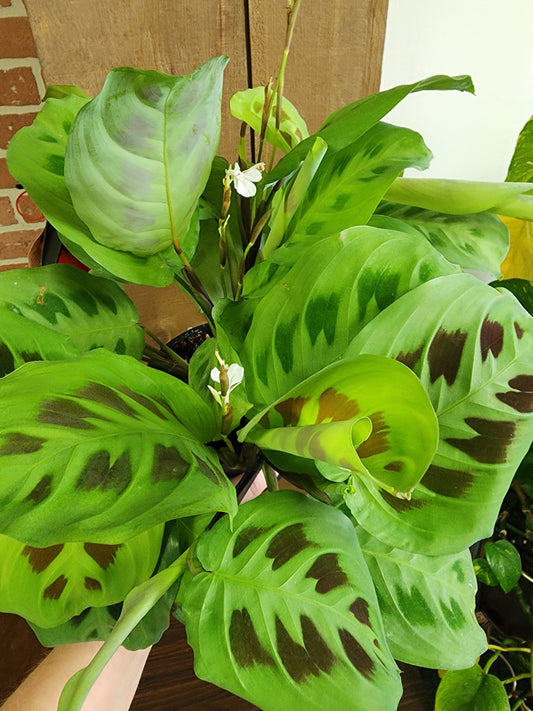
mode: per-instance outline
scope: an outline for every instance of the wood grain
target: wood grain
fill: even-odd
[[[327,115],[341,106],[379,89],[388,0],[329,0],[325,2],[302,0],[297,20],[285,77],[285,96],[295,104],[306,121],[311,132],[317,130]],[[254,85],[264,85],[270,77],[276,77],[285,38],[285,12],[286,0],[273,0],[267,4],[262,0],[250,0],[251,71]]]
[[[93,95],[99,90],[108,71],[116,66],[131,66],[175,74],[189,73],[213,56],[224,54],[231,58],[225,73],[221,153],[231,161],[235,155],[239,123],[229,115],[228,103],[231,94],[250,85],[264,85],[271,76],[276,76],[284,44],[286,17],[286,0],[116,0],[91,0],[25,0],[46,84],[77,84]],[[297,105],[312,131],[316,130],[329,113],[342,105],[379,89],[382,56],[388,0],[302,0],[286,74],[286,96]],[[245,25],[249,13],[249,28]]]
[[[93,0],[89,3],[85,0],[25,0],[46,84],[76,84],[93,96],[99,91],[108,71],[117,66],[129,66],[180,75],[189,73],[213,56],[226,55],[231,58],[225,72],[223,106],[227,106],[231,94],[247,86],[245,13],[242,0],[115,0]],[[238,138],[239,125],[226,110],[223,114],[221,153],[230,156],[234,153]]]

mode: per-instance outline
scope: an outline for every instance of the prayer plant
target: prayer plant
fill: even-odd
[[[473,90],[469,77],[438,76],[378,93],[339,109],[311,137],[295,107],[281,95],[282,84],[240,92],[231,99],[232,114],[256,132],[258,154],[248,158],[244,139],[229,163],[218,155],[223,56],[182,78],[129,68],[111,70],[100,93],[93,100],[74,87],[52,87],[33,125],[18,132],[8,148],[9,168],[89,273],[63,263],[0,274],[0,532],[0,609],[25,616],[45,645],[91,639],[107,640],[92,664],[69,681],[59,707],[77,710],[96,676],[119,644],[133,649],[156,643],[173,614],[184,622],[198,675],[268,711],[330,708],[394,710],[403,692],[396,661],[454,671],[472,666],[488,644],[474,614],[476,583],[469,546],[491,534],[504,495],[531,442],[533,427],[533,319],[502,281],[494,288],[467,271],[480,270],[498,278],[510,235],[497,214],[533,218],[531,183],[478,184],[401,178],[406,167],[426,168],[432,155],[417,132],[381,121],[409,93],[424,90]],[[163,287],[174,280],[197,302],[211,331],[188,362],[162,344],[145,346],[145,333],[121,282]],[[238,492],[261,470],[271,490],[239,506]],[[237,490],[230,477],[244,473]],[[292,489],[279,488],[280,478],[290,481]]]

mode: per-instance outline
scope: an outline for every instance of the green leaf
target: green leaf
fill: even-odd
[[[58,359],[69,357],[100,347],[138,358],[142,355],[144,340],[142,329],[137,325],[138,316],[135,306],[121,288],[113,281],[96,277],[72,266],[64,264],[53,264],[41,268],[13,270],[0,274],[0,329],[4,335],[3,342],[4,363],[11,356],[16,367],[27,360]],[[30,344],[32,340],[35,345],[32,351]]]
[[[517,142],[509,167],[506,181],[515,182],[533,182],[533,164],[531,158],[533,147],[533,116],[526,123],[520,133]]]
[[[101,607],[120,602],[131,589],[150,577],[159,556],[164,526],[159,525],[118,544],[97,544],[90,542],[74,542],[49,546],[44,548],[27,545],[4,535],[0,535],[0,611],[17,614],[40,626],[48,628],[60,625],[89,607]]]
[[[466,76],[451,77],[442,75],[437,75],[414,83],[402,85],[365,97],[345,106],[330,114],[318,132],[302,142],[277,164],[275,169],[265,178],[265,182],[272,183],[287,175],[297,168],[318,135],[328,144],[332,151],[338,151],[353,143],[387,114],[410,93],[425,90],[454,90],[475,92],[470,77]]]
[[[494,542],[487,542],[484,547],[485,555],[488,564],[503,591],[506,593],[510,592],[517,584],[521,576],[522,568],[520,554],[513,544],[505,540],[501,540]]]
[[[74,85],[48,85],[46,89],[45,99],[52,98],[62,99],[71,95],[75,95],[84,99],[90,100],[91,97],[84,91],[80,88]]]
[[[184,575],[182,585],[184,592],[183,606],[188,639],[195,652],[195,670],[198,676],[245,698],[265,711],[287,708],[296,711],[323,710],[325,698],[330,706],[362,711],[370,708],[391,711],[397,708],[401,689],[397,670],[386,646],[373,586],[360,551],[355,532],[348,519],[338,511],[293,492],[283,491],[264,495],[240,507],[231,529],[227,516],[199,538],[195,553],[202,572]]]
[[[476,664],[471,668],[458,671],[448,671],[442,679],[437,690],[435,702],[435,711],[510,711],[510,706],[505,689],[502,683],[497,677],[486,673]]]
[[[475,611],[476,580],[469,551],[447,556],[429,556],[407,552],[381,542],[358,526],[357,535],[376,590],[390,649],[395,659],[417,666],[445,669],[461,669],[474,663],[487,647],[486,635],[476,622]]]
[[[107,640],[122,611],[122,604],[118,603],[113,605],[101,608],[94,607],[86,608],[82,613],[63,624],[52,628],[39,627],[31,623],[30,625],[43,646],[55,646],[86,641]],[[168,628],[170,620],[170,611],[175,601],[178,582],[172,585],[134,627],[121,644],[126,648],[132,650],[143,649],[159,641],[164,631]],[[191,543],[192,539],[205,529],[211,519],[210,513],[198,517],[174,520],[166,524],[160,556],[153,575],[169,566]]]
[[[420,135],[411,130],[382,123],[378,123],[370,129],[357,141],[336,152],[328,151],[322,160],[288,228],[289,235],[294,234],[296,238],[303,235],[318,235],[327,236],[355,225],[366,224],[392,182],[408,167],[427,168],[432,156]]]
[[[169,248],[176,240],[190,259],[197,245],[186,239],[191,218],[208,179],[219,140],[222,73],[228,58],[220,57],[209,61],[190,75],[174,77],[149,70],[143,71],[131,68],[118,68],[109,73],[101,91],[77,116],[68,140],[65,158],[65,178],[76,212],[87,225],[96,241],[111,248],[126,251],[138,256],[154,255]]]
[[[268,257],[271,252],[279,246],[286,236],[289,224],[297,209],[304,200],[309,186],[313,179],[327,150],[327,144],[318,136],[304,159],[300,168],[291,182],[276,192],[272,201],[272,215],[268,223],[268,237],[263,248],[263,256]]]
[[[86,224],[81,220],[73,206],[71,197],[65,183],[64,170],[65,153],[68,136],[75,117],[88,100],[73,93],[62,99],[48,98],[33,124],[18,131],[10,142],[7,153],[7,161],[10,172],[24,187],[46,217],[57,230],[68,249],[81,261],[92,268],[104,265],[107,272],[129,282],[164,286],[172,283],[173,271],[166,262],[171,258],[171,253],[142,258],[106,247],[94,240]]]
[[[105,640],[109,635],[117,621],[117,617],[112,613],[117,611],[117,616],[121,607],[120,603],[113,606],[87,608],[79,615],[58,626],[50,628],[42,627],[29,622],[31,628],[42,646],[53,647],[65,644],[72,644],[80,642]]]
[[[293,104],[286,97],[282,98],[281,122],[279,129],[276,129],[277,95],[274,95],[265,134],[265,140],[285,153],[289,151],[309,135],[306,124]],[[265,96],[265,87],[257,87],[237,92],[230,98],[230,111],[234,117],[247,123],[259,136],[261,129]]]
[[[464,215],[482,212],[490,212],[529,220],[533,219],[533,195],[527,195],[533,189],[530,183],[481,182],[437,179],[397,178],[387,192],[385,198],[389,201],[454,215]]]
[[[378,208],[379,213],[369,223],[381,228],[380,217],[384,215],[406,223],[412,227],[451,262],[459,265],[464,269],[470,269],[482,271],[499,276],[501,272],[500,266],[504,259],[509,248],[509,233],[502,221],[495,215],[487,213],[464,215],[449,215],[419,208],[384,202]],[[388,222],[385,226],[392,227]]]
[[[496,291],[466,273],[436,278],[405,294],[378,315],[358,335],[347,350],[345,358],[367,353],[385,355],[405,363],[417,374],[427,391],[438,418],[440,439],[436,455],[410,501],[400,502],[362,478],[356,496],[350,497],[348,504],[355,517],[365,529],[386,543],[415,552],[439,555],[461,551],[477,540],[490,537],[503,499],[516,469],[529,447],[533,434],[533,373],[531,355],[533,347],[533,320],[510,293]]]
[[[406,366],[389,359],[372,356],[336,362],[305,380],[257,415],[240,433],[239,439],[251,441],[268,450],[275,450],[319,461],[342,468],[341,481],[348,479],[351,472],[367,475],[393,493],[402,492],[406,496],[419,481],[433,457],[438,440],[438,427],[432,407],[420,382]]]
[[[186,564],[184,555],[179,557],[173,564],[148,580],[142,583],[131,591],[125,599],[123,609],[119,619],[112,632],[89,665],[75,674],[66,685],[59,700],[58,711],[81,711],[84,701],[97,678],[111,658],[135,627],[182,574]]]
[[[477,558],[473,560],[474,570],[477,578],[480,582],[486,585],[494,587],[498,585],[498,581],[485,558]]]
[[[533,315],[533,282],[525,279],[513,278],[511,279],[504,279],[493,282],[491,282],[491,286],[498,288],[504,288],[511,292],[528,312],[531,315]]]
[[[294,250],[288,245],[272,253],[274,270],[279,270],[262,289],[260,298],[253,298],[257,286],[256,269],[252,269],[244,284],[245,301],[220,303],[215,310],[219,330],[224,331],[239,356],[244,367],[248,397],[256,406],[256,411],[276,400],[300,382],[343,355],[354,336],[381,311],[403,294],[423,282],[439,275],[452,273],[459,269],[442,258],[427,242],[403,233],[360,226],[320,240],[307,249],[297,250],[294,265],[276,267],[283,254],[293,255]],[[268,259],[257,271],[262,275],[271,263]]]
[[[89,540],[100,543],[116,543],[164,521],[204,512],[235,511],[235,490],[225,476],[213,451],[203,444],[217,436],[218,424],[212,412],[190,387],[165,373],[150,369],[129,357],[98,350],[72,361],[26,364],[0,381],[0,396],[4,405],[0,417],[0,456],[3,460],[0,477],[0,531],[29,544],[41,547],[69,541]]]

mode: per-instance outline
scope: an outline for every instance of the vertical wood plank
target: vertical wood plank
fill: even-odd
[[[311,132],[317,130],[327,115],[341,106],[379,89],[388,0],[329,0],[323,3],[316,0],[302,0],[295,29],[285,77],[285,95],[295,104],[306,121]],[[252,74],[254,86],[264,85],[272,75],[275,79],[284,45],[286,18],[286,0],[249,0]]]
[[[247,85],[245,12],[243,0],[112,0],[26,0],[27,9],[42,67],[44,79],[47,84],[76,84],[92,95],[98,92],[108,71],[117,66],[129,66],[180,75],[189,73],[213,56],[224,54],[231,58],[225,72],[221,153],[231,158],[235,154],[239,129],[239,123],[230,117],[227,108],[230,96]]]

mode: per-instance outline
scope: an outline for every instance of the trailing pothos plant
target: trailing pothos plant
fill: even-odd
[[[510,291],[485,284],[467,270],[481,270],[497,277],[508,246],[508,232],[497,213],[533,218],[531,183],[476,184],[401,178],[405,167],[426,168],[432,155],[417,132],[381,121],[409,93],[424,90],[473,90],[470,78],[438,76],[378,93],[339,109],[311,137],[295,108],[282,95],[282,70],[275,86],[238,92],[231,101],[232,114],[256,132],[258,155],[249,160],[243,140],[229,163],[218,155],[223,56],[183,77],[129,68],[113,69],[93,100],[74,87],[52,87],[34,123],[18,132],[8,148],[8,166],[89,273],[61,264],[0,274],[0,463],[0,609],[25,616],[45,645],[92,639],[107,640],[92,663],[67,684],[59,708],[78,710],[95,677],[120,644],[135,649],[157,642],[172,613],[184,622],[198,675],[245,698],[262,709],[323,709],[323,701],[352,710],[396,710],[402,691],[397,661],[451,670],[470,668],[488,644],[474,614],[476,585],[469,545],[491,534],[504,495],[531,441],[533,429],[533,320]],[[204,313],[211,333],[187,361],[146,336],[121,282],[164,287],[175,280]],[[231,476],[239,472],[249,481],[262,470],[271,490],[240,506]],[[280,477],[291,481],[292,491],[277,487]]]

